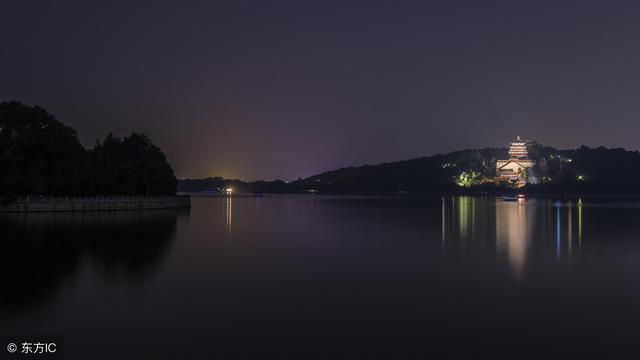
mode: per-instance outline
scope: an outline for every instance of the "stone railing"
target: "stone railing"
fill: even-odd
[[[80,197],[55,197],[29,196],[16,199],[16,200],[4,203],[0,202],[0,212],[66,212],[135,210],[160,209],[186,208],[190,207],[190,197],[186,195],[178,196],[102,196]]]

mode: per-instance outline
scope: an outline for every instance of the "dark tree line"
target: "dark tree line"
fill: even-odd
[[[342,192],[346,193],[367,192],[390,192],[405,191],[411,193],[502,193],[514,190],[502,184],[495,184],[489,180],[496,176],[496,160],[508,158],[506,148],[487,149],[458,151],[443,155],[437,155],[404,161],[339,169],[290,183],[291,187],[314,189],[323,192]],[[534,194],[601,194],[640,195],[640,153],[619,148],[590,148],[582,145],[579,149],[560,150],[534,143],[530,148],[530,157],[538,162],[535,171],[542,181],[536,185],[529,184],[517,191]],[[455,180],[460,174],[473,172],[479,175],[478,184],[468,188],[456,185]]]
[[[282,181],[266,182],[244,182],[219,178],[180,180],[179,189],[186,192],[212,190],[229,186],[242,192],[303,192],[314,190],[323,193],[434,193],[495,194],[513,193],[515,189],[504,183],[496,184],[493,180],[497,174],[496,160],[508,158],[507,148],[488,148],[476,150],[466,150],[403,161],[343,168],[287,183]],[[533,142],[530,146],[530,157],[539,163],[534,168],[534,174],[540,181],[537,185],[529,184],[517,190],[519,193],[540,194],[640,195],[640,153],[623,149],[591,148],[583,146],[572,150],[559,150]],[[474,174],[476,183],[468,187],[459,185],[460,174]]]
[[[281,180],[265,181],[261,180],[257,181],[244,181],[237,179],[225,179],[221,177],[210,177],[202,179],[183,179],[179,181],[177,188],[179,192],[222,192],[227,188],[232,188],[234,192],[241,193],[285,193],[298,191],[297,189],[286,182]],[[305,190],[301,188],[300,191]]]
[[[103,142],[96,145],[94,149],[88,152],[89,177],[86,182],[90,186],[89,191],[98,194],[140,194],[151,195],[174,194],[178,183],[171,167],[162,151],[149,140],[145,135],[134,133],[128,137],[119,138],[110,133]]]
[[[135,133],[122,139],[110,133],[102,143],[98,142],[93,150],[84,150],[74,129],[62,123],[44,109],[37,106],[28,106],[16,101],[0,102],[0,197],[7,198],[28,195],[66,196],[71,195],[171,195],[176,193],[177,180],[163,152],[144,135]]]

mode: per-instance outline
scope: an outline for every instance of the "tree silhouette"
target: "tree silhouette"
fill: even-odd
[[[94,192],[98,194],[119,194],[132,195],[136,194],[155,195],[175,194],[177,182],[172,169],[162,151],[152,143],[150,139],[143,134],[134,133],[122,139],[110,133],[103,142],[97,144],[90,154],[90,161],[93,177],[91,183],[95,185]]]
[[[80,177],[82,160],[85,153],[79,141],[75,130],[63,124],[41,107],[28,107],[18,101],[0,102],[0,194],[7,196],[14,196],[26,194],[60,195],[77,193],[81,190]]]
[[[175,194],[177,183],[174,173],[163,152],[144,134],[134,133],[122,139],[110,134],[92,150],[86,151],[80,143],[75,130],[59,121],[44,109],[37,106],[31,107],[16,101],[0,102],[0,198],[9,199],[24,195],[166,195]]]

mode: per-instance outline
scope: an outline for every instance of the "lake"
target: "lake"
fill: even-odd
[[[102,213],[1,214],[0,334],[63,334],[67,359],[215,359],[287,357],[304,358],[529,358],[632,358],[640,354],[640,202],[605,199],[528,199],[509,203],[492,197],[356,197],[267,195],[263,198],[243,197],[193,197],[191,210],[160,210]]]

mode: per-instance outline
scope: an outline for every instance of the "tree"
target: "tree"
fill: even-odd
[[[136,194],[155,195],[175,195],[177,180],[171,167],[162,151],[144,134],[133,133],[129,136],[122,139],[110,133],[103,142],[97,144],[90,154],[90,162],[93,176],[91,183],[95,185],[94,192],[98,194],[115,194],[132,195]]]
[[[25,105],[18,101],[0,102],[0,195],[7,197],[29,194],[53,195],[74,194],[81,191],[80,177],[82,160],[85,153],[83,148],[79,141],[75,130],[65,125],[44,109],[37,106],[32,107]]]

